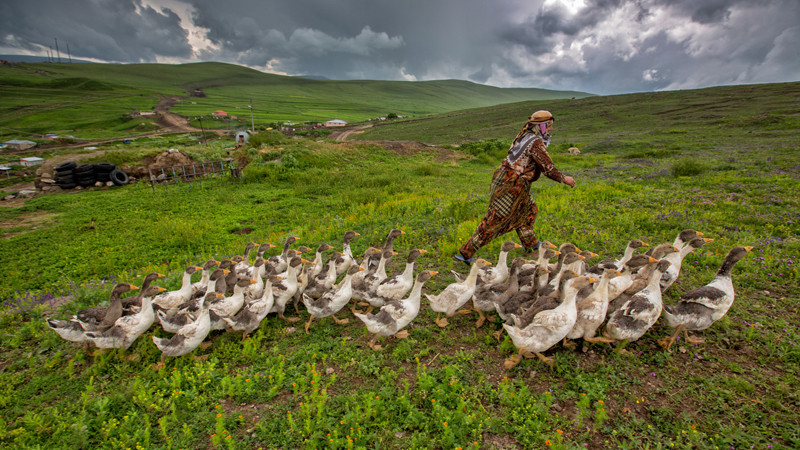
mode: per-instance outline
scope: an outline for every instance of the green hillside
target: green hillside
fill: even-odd
[[[715,87],[702,89],[583,98],[517,102],[484,108],[463,110],[428,117],[378,125],[354,137],[363,140],[415,140],[431,144],[454,144],[483,139],[499,139],[510,140],[517,134],[529,115],[538,109],[549,109],[556,118],[555,140],[619,149],[619,143],[624,140],[626,148],[659,146],[663,143],[673,141],[675,134],[684,134],[694,142],[701,142],[708,133],[708,127],[735,130],[747,129],[756,136],[769,130],[792,130],[800,127],[796,106],[800,100],[800,82]]]
[[[277,121],[324,121],[335,117],[349,121],[359,121],[393,112],[400,115],[418,116],[524,100],[584,97],[590,94],[576,92],[535,89],[504,89],[456,80],[417,82],[315,80],[269,74],[239,66],[220,63],[200,63],[176,65],[156,64],[7,64],[0,66],[0,137],[27,137],[47,133],[71,134],[81,137],[116,136],[141,133],[158,129],[152,123],[124,116],[134,110],[151,111],[160,97],[165,95],[184,97],[171,111],[189,117],[210,117],[212,111],[222,109],[250,124],[250,99],[253,103],[253,115],[257,126]],[[216,122],[211,127],[230,128],[238,123]],[[200,89],[205,96],[189,98],[189,92]]]

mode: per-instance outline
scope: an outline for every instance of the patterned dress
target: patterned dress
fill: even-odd
[[[542,173],[555,181],[564,182],[564,175],[555,166],[546,149],[544,141],[538,133],[526,132],[517,138],[509,151],[509,156],[505,158],[493,175],[488,211],[475,232],[460,249],[461,254],[470,259],[477,250],[502,234],[516,230],[522,244],[528,252],[538,243],[533,227],[538,211],[536,203],[530,196],[531,183],[537,180]]]

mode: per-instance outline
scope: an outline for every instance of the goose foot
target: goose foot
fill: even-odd
[[[608,343],[608,344],[616,342],[616,340],[610,338],[602,337],[592,337],[588,338],[584,338],[584,341],[592,343]]]
[[[673,336],[670,336],[657,340],[657,344],[663,348],[667,351],[671,353],[671,347],[675,341],[674,337]]]
[[[309,319],[305,325],[305,330],[306,334],[309,334],[309,329],[310,325],[314,318],[314,315],[312,314]]]
[[[410,335],[408,331],[406,330],[402,330],[394,334],[394,337],[397,339],[404,339],[408,337]]]
[[[355,315],[356,314],[364,314],[364,312],[360,310],[356,309],[356,307],[354,306],[350,308],[351,312]]]
[[[440,318],[442,319],[437,318],[435,321],[435,322],[439,327],[443,328],[448,326],[449,324],[447,318]]]
[[[344,319],[340,319],[335,316],[331,316],[335,323],[342,325],[348,324],[349,323],[349,319],[345,318]]]
[[[471,310],[464,309],[456,312],[457,314],[462,315],[467,315],[472,314],[473,311]]]
[[[504,329],[501,329],[493,333],[492,334],[498,342],[501,342],[501,338],[503,330]]]
[[[519,354],[515,354],[507,358],[504,362],[504,366],[505,370],[509,370],[516,366],[521,362],[522,358]]]
[[[574,348],[578,345],[575,342],[566,338],[565,337],[562,344],[565,347],[570,348]]]
[[[700,344],[705,343],[705,339],[701,338],[693,338],[689,336],[688,331],[688,330],[683,329],[684,333],[685,339],[687,343],[698,344]]]
[[[368,346],[374,351],[380,351],[384,348],[381,346],[376,344],[377,339],[381,336],[379,334],[375,334],[372,339],[368,342]]]
[[[486,320],[486,316],[482,313],[482,311],[476,309],[476,310],[479,316],[478,320],[476,322],[475,326],[476,328],[480,328],[484,324]]]
[[[279,317],[280,318],[288,322],[293,323],[297,322],[301,319],[298,317],[286,317],[282,314],[280,314]]]

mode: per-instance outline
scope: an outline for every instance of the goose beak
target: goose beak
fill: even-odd
[[[747,252],[749,252],[755,247],[749,246],[745,246],[747,247],[744,247]]]
[[[705,243],[709,243],[714,241],[714,239],[712,238],[703,238],[705,242]]]
[[[439,272],[437,271],[429,271],[429,272],[431,276],[438,275]]]
[[[422,254],[427,253],[427,250],[421,249],[419,249],[419,252]]]
[[[698,237],[700,237],[704,236],[704,233],[698,231],[697,234]]]
[[[517,243],[514,243],[514,248],[522,248],[523,246]]]
[[[226,269],[223,269],[223,272],[225,275],[230,274],[231,271]]]
[[[644,242],[643,241],[642,246],[647,247],[649,246],[649,243]]]
[[[161,287],[155,287],[157,288],[157,292],[160,292],[158,293],[166,291],[166,289]]]
[[[549,248],[554,249],[558,248],[554,245],[555,244],[550,243],[549,244]]]
[[[357,236],[361,236],[360,233],[354,232],[354,235]]]
[[[137,290],[140,288],[138,287],[133,285],[132,284],[130,289],[133,290]]]
[[[555,251],[555,256],[557,256],[561,255],[561,252],[559,251]]]
[[[652,257],[649,257],[649,261],[647,262],[652,263],[656,263],[659,261]]]
[[[165,275],[160,273],[155,274],[157,275],[157,278],[161,278],[165,277]]]

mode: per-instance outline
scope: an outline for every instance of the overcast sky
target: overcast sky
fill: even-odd
[[[531,87],[582,91],[603,94],[694,88],[720,85],[800,80],[800,0],[210,0],[1,0],[0,5],[0,53],[25,53],[45,56],[57,37],[63,56],[68,44],[71,57],[110,62],[168,62],[223,61],[285,75],[316,75],[338,80],[351,79],[413,80],[461,79],[502,87]]]

